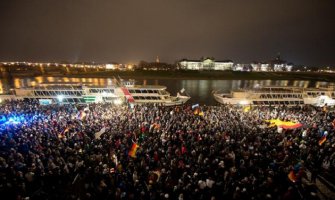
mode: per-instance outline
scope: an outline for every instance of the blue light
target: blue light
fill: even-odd
[[[23,123],[30,120],[28,119],[30,118],[23,116],[25,115],[8,115],[10,116],[5,117],[7,116],[2,116],[0,119],[0,124],[8,125],[9,124],[18,124]]]

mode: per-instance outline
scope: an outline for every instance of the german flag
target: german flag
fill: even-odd
[[[133,143],[131,148],[128,154],[130,157],[135,158],[136,158],[136,153],[139,146],[135,143]]]
[[[323,137],[319,140],[318,144],[319,142],[319,146],[320,146],[327,140],[326,135],[322,136]]]
[[[302,124],[300,123],[289,121],[284,121],[277,119],[270,119],[272,120],[267,120],[265,121],[270,123],[269,127],[273,127],[275,126],[280,127],[284,129],[293,129],[302,127]]]
[[[291,170],[289,174],[288,175],[289,180],[294,183],[297,181],[297,178],[294,172],[294,170]]]
[[[194,115],[199,115],[199,109],[197,107],[194,111]]]

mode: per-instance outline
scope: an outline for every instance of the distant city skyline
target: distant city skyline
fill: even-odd
[[[334,24],[335,14],[333,10],[335,4],[333,0],[314,1],[298,0],[294,1],[290,0],[275,1],[261,0],[248,1],[238,0],[229,1],[225,0],[145,0],[139,1],[125,0],[121,1],[105,0],[96,1],[84,0],[80,1],[58,0],[29,1],[7,0],[0,2],[0,61],[60,62],[67,61],[72,63],[79,62],[96,62],[105,63],[112,62],[137,64],[141,60],[155,62],[157,55],[161,62],[172,63],[184,58],[191,59],[199,59],[203,57],[213,57],[219,60],[231,59],[236,63],[250,63],[254,61],[268,61],[276,57],[279,52],[284,60],[298,65],[317,66],[330,66],[335,67],[335,28]]]

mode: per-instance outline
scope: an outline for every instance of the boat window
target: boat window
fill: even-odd
[[[268,99],[269,98],[272,98],[270,94],[267,94]]]
[[[147,90],[141,90],[142,93],[148,93]]]
[[[139,96],[137,96],[132,97],[136,100],[140,99],[137,97]]]
[[[135,93],[141,93],[141,91],[139,90],[135,90]]]

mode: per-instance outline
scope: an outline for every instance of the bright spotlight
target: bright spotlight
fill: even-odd
[[[64,96],[62,95],[58,95],[57,98],[59,102],[62,102],[64,98]]]
[[[121,99],[116,99],[115,101],[114,99],[114,104],[117,105],[121,105],[122,103]]]
[[[250,103],[246,100],[242,100],[238,103],[241,105],[246,105]]]

